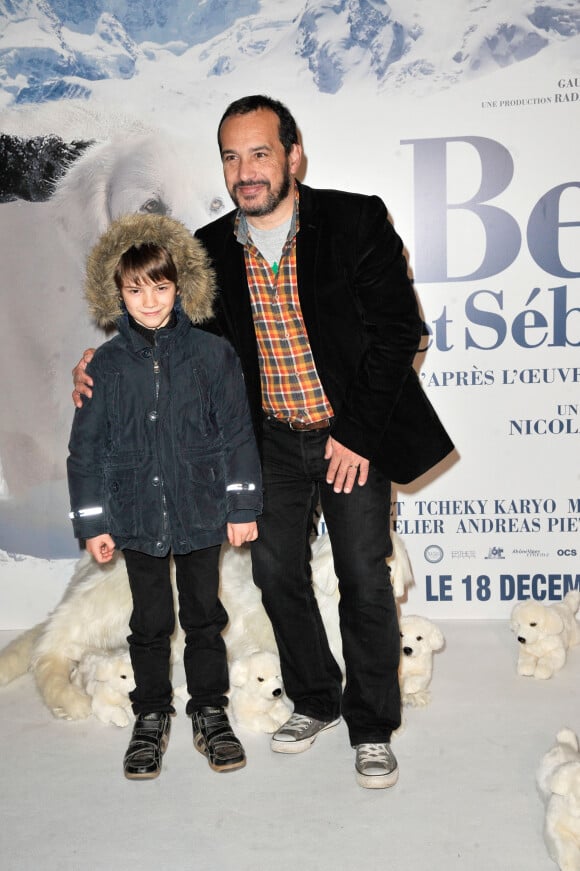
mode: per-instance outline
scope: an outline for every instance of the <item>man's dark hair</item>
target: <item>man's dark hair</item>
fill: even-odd
[[[291,147],[299,142],[297,126],[294,118],[288,109],[280,102],[264,95],[251,95],[239,99],[231,103],[226,109],[218,125],[218,143],[221,153],[221,129],[224,122],[228,117],[243,115],[253,112],[259,109],[267,109],[273,111],[279,118],[279,139],[284,148],[286,154],[289,154]]]

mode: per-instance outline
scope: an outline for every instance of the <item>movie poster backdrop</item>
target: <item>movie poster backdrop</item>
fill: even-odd
[[[410,555],[415,579],[401,610],[435,618],[505,619],[518,599],[556,600],[580,585],[580,179],[577,138],[580,100],[580,18],[567,3],[551,4],[552,18],[543,20],[534,2],[481,3],[478,35],[470,3],[456,1],[457,11],[442,28],[433,3],[350,3],[349,19],[340,5],[294,2],[286,5],[264,2],[225,21],[199,18],[212,4],[195,4],[199,37],[165,40],[157,20],[123,41],[104,12],[96,23],[61,21],[61,41],[86,64],[34,77],[28,60],[52,34],[41,6],[24,21],[6,16],[0,39],[7,72],[1,87],[0,236],[3,310],[0,349],[0,599],[2,628],[22,628],[40,620],[58,601],[81,554],[70,529],[65,474],[68,435],[73,414],[71,370],[83,350],[107,338],[89,323],[82,294],[83,258],[112,217],[137,209],[170,213],[194,229],[229,210],[215,135],[221,112],[230,101],[248,93],[265,92],[288,104],[299,124],[306,153],[301,175],[308,184],[380,194],[403,240],[426,325],[425,345],[416,362],[422,384],[455,441],[457,453],[411,486],[394,485],[391,518]],[[337,40],[338,26],[347,29],[351,43]],[[98,55],[101,72],[86,72]],[[368,30],[352,20],[357,11]]]

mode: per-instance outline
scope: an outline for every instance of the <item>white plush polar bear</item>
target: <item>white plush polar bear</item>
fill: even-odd
[[[580,642],[580,626],[574,616],[580,605],[580,592],[576,590],[569,592],[561,603],[546,605],[530,600],[518,603],[512,610],[510,628],[515,634],[519,643],[517,673],[523,676],[533,676],[538,679],[547,679],[563,667],[566,661],[568,648]]]
[[[430,700],[430,693],[428,688],[432,678],[433,652],[443,649],[444,643],[444,636],[438,627],[428,619],[417,615],[402,616],[399,622],[401,641],[401,656],[399,674],[402,701],[404,705],[414,706],[418,707],[427,705]]]
[[[102,722],[106,724],[110,723],[122,727],[127,726],[133,717],[129,694],[136,687],[128,649],[119,649],[111,651],[96,650],[86,652],[71,673],[71,682],[82,690],[90,697],[92,713]]]
[[[99,566],[87,554],[78,562],[75,573],[62,599],[47,619],[18,636],[0,652],[0,685],[5,685],[30,669],[43,700],[54,715],[64,719],[84,719],[92,714],[92,699],[79,681],[71,681],[72,672],[88,653],[100,652],[106,655],[127,648],[132,601],[125,564],[121,554],[105,566]],[[172,645],[172,661],[179,661],[183,648],[183,633],[177,624]]]
[[[259,651],[233,661],[230,666],[230,702],[232,713],[239,725],[253,731],[271,733],[277,730],[290,716],[292,707],[284,695],[279,659],[276,654],[266,651]]]
[[[546,804],[544,827],[544,838],[549,855],[557,864],[561,871],[580,871],[580,756],[577,736],[571,729],[563,729],[558,733],[555,745],[543,757],[536,776],[538,788]]]
[[[33,674],[42,699],[55,716],[67,719],[81,719],[91,715],[91,697],[70,679],[71,671],[87,652],[95,650],[110,651],[126,645],[132,601],[124,560],[120,552],[111,563],[99,566],[86,555],[78,562],[75,573],[61,601],[45,621],[18,636],[0,653],[0,686],[8,683],[29,669]],[[278,652],[270,622],[262,605],[260,592],[253,584],[249,549],[225,546],[222,551],[220,596],[230,618],[224,636],[230,662],[259,651]],[[313,584],[332,652],[343,668],[338,611],[339,596],[328,535],[321,535],[313,544],[312,566]],[[390,565],[395,584],[409,583],[403,542],[395,535],[397,556]],[[177,624],[172,646],[173,661],[181,659],[183,648],[183,633]]]
[[[560,766],[551,780],[552,794],[547,805],[544,834],[549,854],[558,865],[561,871],[580,871],[580,762],[571,762]]]
[[[555,743],[543,756],[536,774],[536,783],[540,796],[544,802],[547,802],[551,794],[550,782],[555,772],[561,765],[571,762],[580,762],[580,749],[577,736],[570,728],[563,728],[557,734]]]

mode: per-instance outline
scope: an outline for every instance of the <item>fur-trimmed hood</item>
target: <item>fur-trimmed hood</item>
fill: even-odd
[[[131,214],[115,220],[104,233],[90,253],[87,261],[85,284],[85,294],[92,316],[101,327],[112,327],[125,312],[114,278],[115,269],[122,254],[134,245],[138,246],[144,243],[153,243],[168,248],[177,268],[180,308],[193,323],[200,323],[212,317],[215,292],[215,275],[205,248],[187,229],[184,225],[172,218],[158,215]]]

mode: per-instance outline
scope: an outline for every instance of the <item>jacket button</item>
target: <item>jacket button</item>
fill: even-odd
[[[162,541],[158,541],[157,543],[156,541],[156,548],[159,549],[163,549],[164,545]]]
[[[156,487],[159,486],[160,482],[160,480],[159,476],[154,476],[152,479],[152,485]]]
[[[156,411],[152,411],[148,413],[148,417],[150,421],[156,421],[158,418],[158,412]]]
[[[152,356],[152,350],[148,348],[142,351],[141,354],[143,358],[148,358]]]

